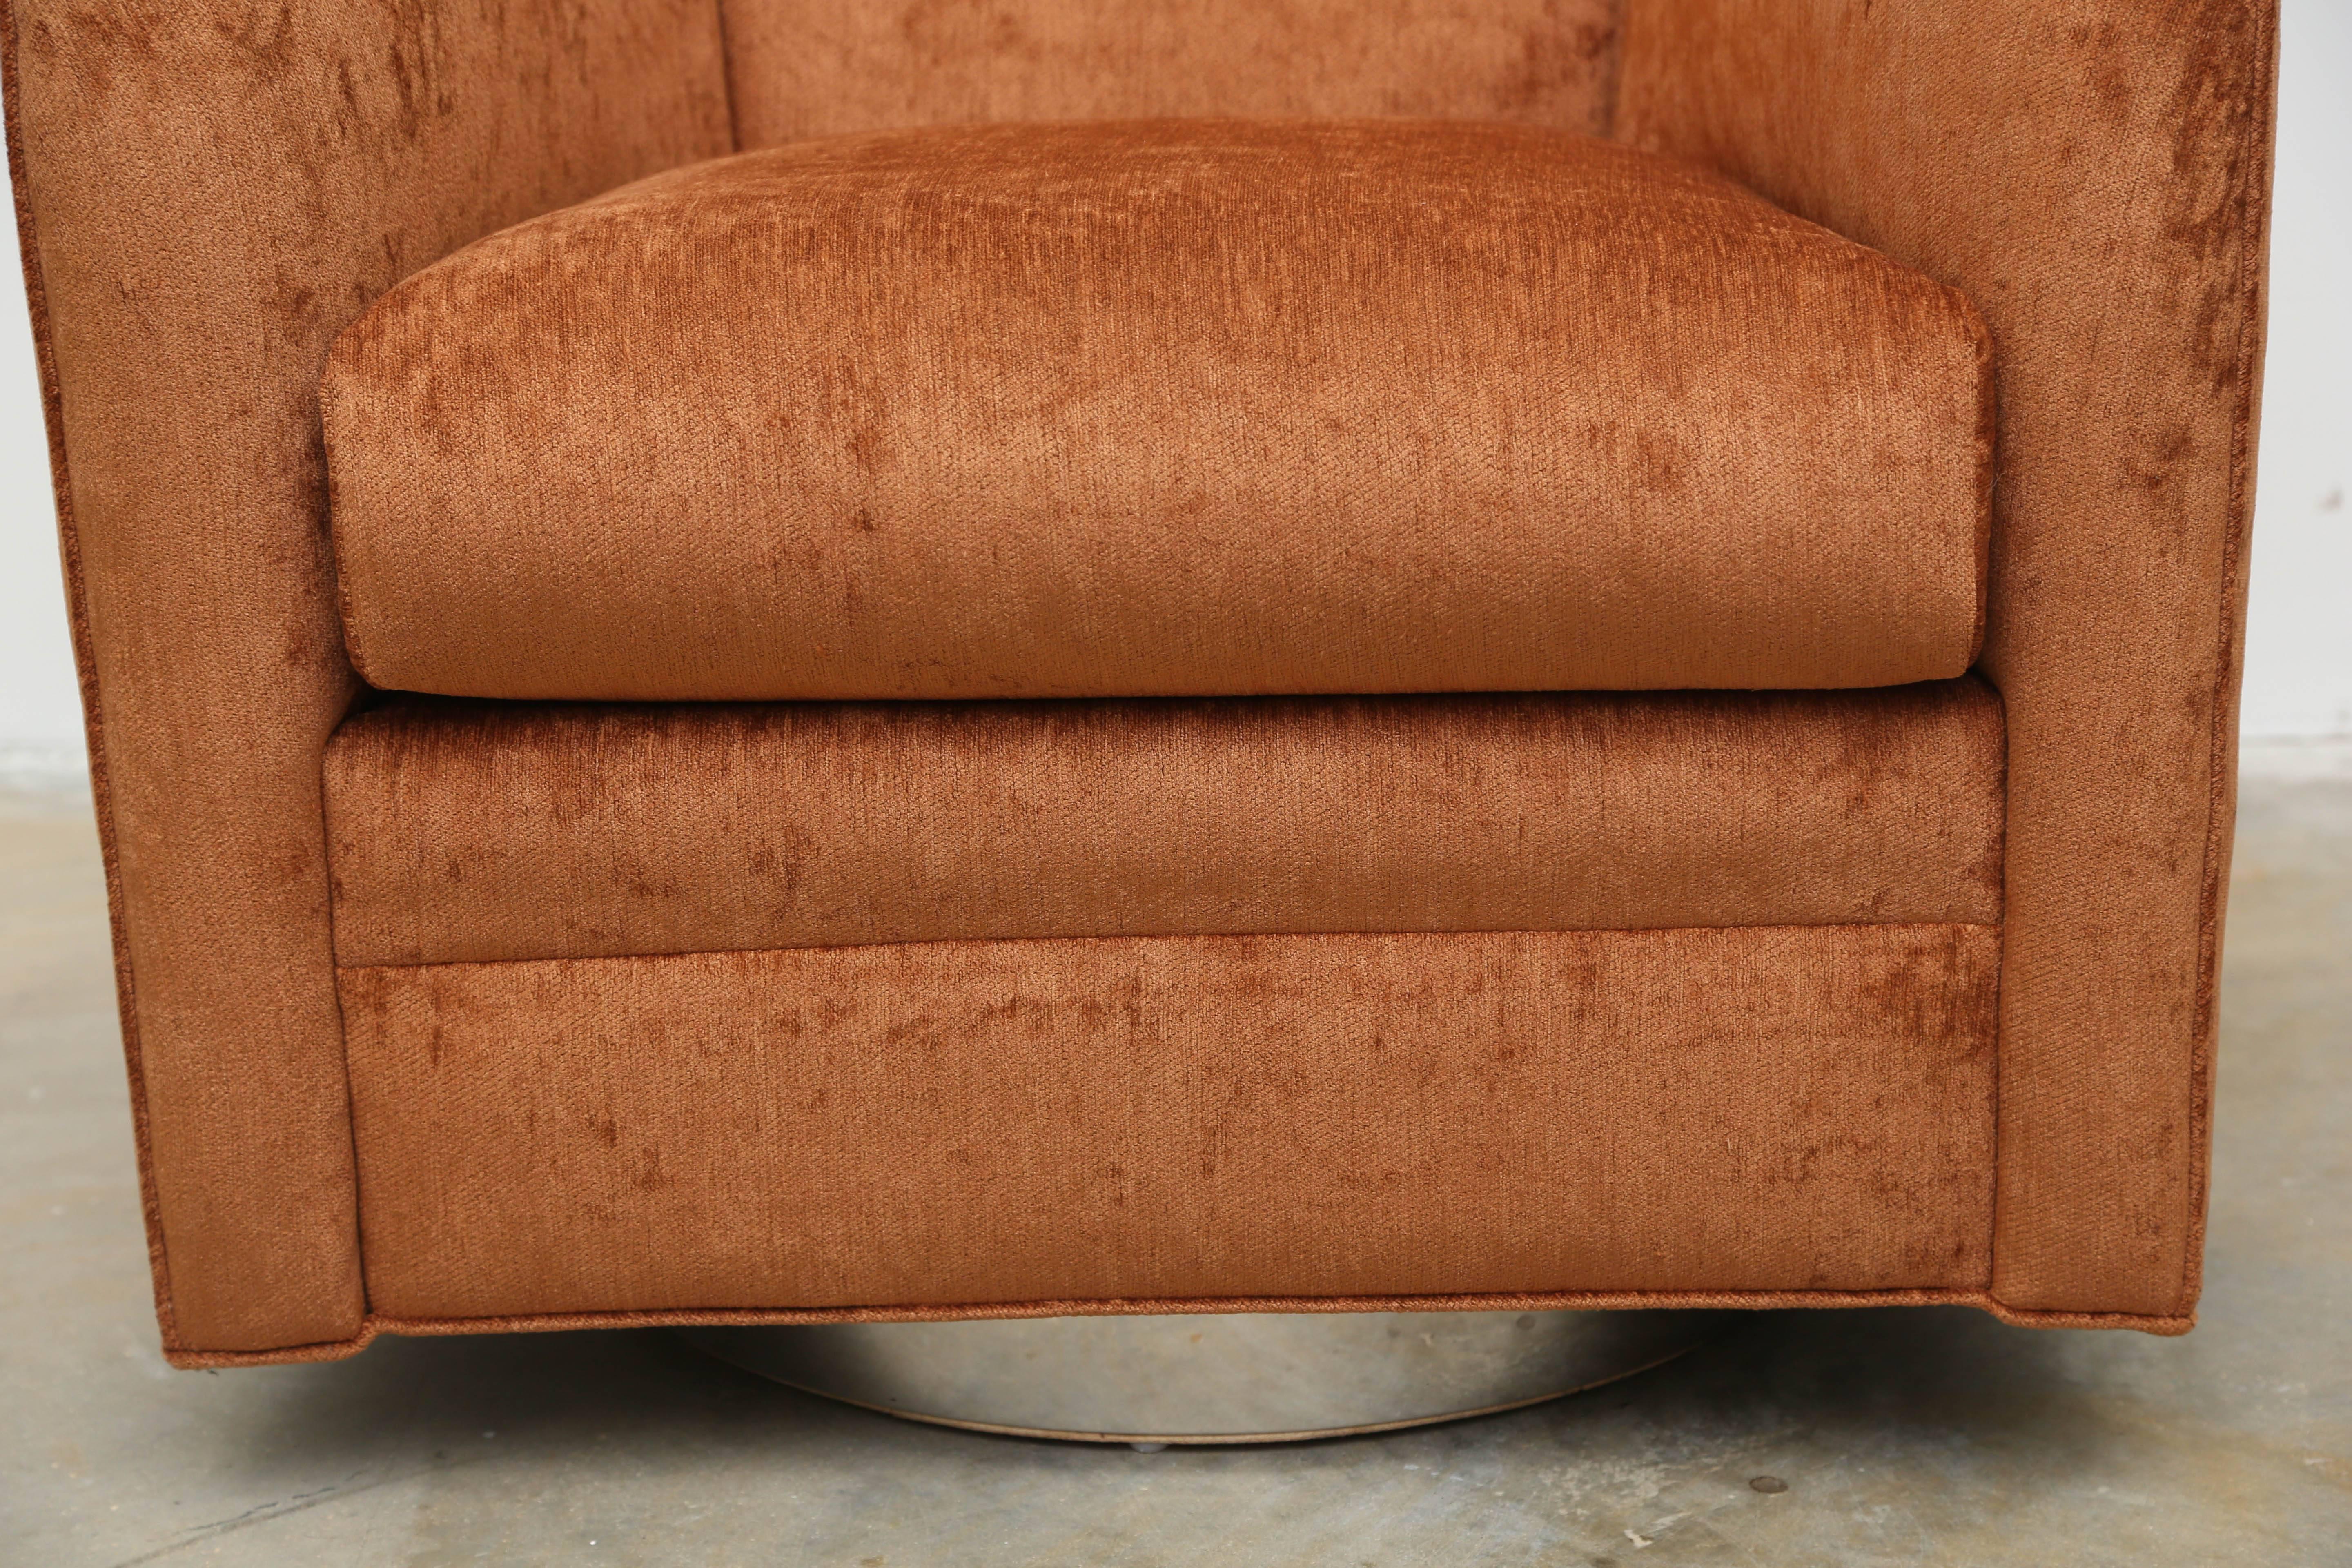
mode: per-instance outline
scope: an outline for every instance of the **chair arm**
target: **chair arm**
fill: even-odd
[[[2233,801],[2235,715],[2263,309],[2276,14],[2269,0],[1629,0],[1618,134],[1714,166],[1796,212],[1888,253],[1971,296],[1994,336],[2000,404],[1988,638],[1982,668],[2004,693],[2010,748],[1993,1295],[2018,1310],[2121,1315],[2186,1328],[2199,1290],[2216,973]]]
[[[359,689],[341,650],[327,540],[316,384],[331,339],[389,284],[483,233],[678,162],[725,153],[730,142],[715,11],[709,0],[433,0],[402,5],[189,0],[0,0],[10,162],[39,353],[71,607],[115,921],[119,986],[165,1349],[184,1364],[351,1340],[363,1313],[341,1022],[333,986],[320,775],[322,744]]]

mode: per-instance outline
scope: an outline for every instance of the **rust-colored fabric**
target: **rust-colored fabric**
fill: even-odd
[[[322,389],[341,584],[353,661],[375,685],[457,695],[584,699],[824,699],[1874,686],[1961,674],[1977,648],[1990,408],[1983,337],[1961,297],[1706,174],[1587,137],[1493,124],[1167,122],[941,130],[830,139],[682,170],[484,240],[394,289],[337,342]]]
[[[2000,921],[2000,714],[1990,689],[1968,680],[1870,692],[1225,700],[1038,703],[615,707],[404,700],[349,721],[328,747],[326,775],[337,955],[352,966],[573,957],[981,938]]]
[[[826,134],[928,124],[1244,115],[1324,118],[1381,115],[1528,122],[1595,132],[1605,132],[1614,73],[1616,0],[721,0],[741,146],[761,147]]]
[[[329,341],[387,284],[482,233],[728,144],[716,28],[708,0],[457,0],[431,6],[188,0],[15,0],[0,6],[12,174],[41,356],[72,609],[117,919],[122,1003],[163,1339],[174,1355],[349,1340],[362,1314],[341,1037],[332,990],[319,761],[354,689],[335,625],[314,392]]]
[[[436,1337],[476,1334],[724,1326],[793,1326],[842,1322],[980,1321],[1073,1316],[1266,1311],[1309,1312],[1465,1310],[1471,1311],[1600,1310],[1650,1309],[1752,1310],[1823,1310],[1950,1305],[1978,1309],[2008,1325],[2032,1328],[2130,1330],[2176,1337],[2194,1328],[2194,1316],[2153,1318],[2128,1314],[2020,1310],[2005,1305],[1980,1287],[1935,1287],[1885,1290],[1760,1290],[1558,1291],[1403,1296],[1135,1298],[815,1309],[689,1309],[506,1314],[467,1318],[368,1315],[354,1336],[345,1341],[258,1352],[170,1352],[172,1365],[193,1369],[329,1362],[355,1356],[381,1335]]]
[[[1996,1296],[2015,1307],[2186,1314],[2198,1295],[2216,972],[2230,836],[2236,697],[2261,342],[2275,21],[2272,0],[1988,0],[1971,5],[1856,5],[1848,0],[1634,0],[1628,16],[1622,131],[1637,142],[1713,165],[1789,207],[1965,290],[1988,317],[2000,367],[2000,462],[1987,671],[2002,690],[2011,733]]]
[[[344,1059],[333,994],[319,782],[324,741],[354,688],[334,623],[313,401],[327,342],[391,283],[478,235],[732,144],[724,77],[751,141],[993,114],[1412,113],[1595,127],[1610,47],[1580,5],[818,8],[818,0],[446,0],[431,5],[254,0],[0,0],[11,159],[107,847],[127,1044],[166,1354],[187,1366],[348,1354],[376,1331],[446,1332],[713,1316],[717,1310],[403,1315],[383,1300],[362,1309]],[[1988,668],[2004,691],[2011,736],[1997,1257],[1962,1282],[1864,1293],[1808,1288],[1466,1296],[1402,1304],[1520,1306],[1972,1300],[2011,1321],[2179,1331],[2196,1297],[2213,990],[2226,878],[2238,627],[2259,349],[2273,12],[2266,0],[1862,5],[1852,0],[1634,0],[1624,98],[1629,135],[1734,177],[1787,209],[1963,291],[1983,308],[1999,348],[2003,420]],[[527,975],[845,963],[929,948],[351,973],[518,986]],[[1777,1096],[1812,1069],[1818,1030],[1731,1103],[1777,1129],[1815,1126],[1813,1103]],[[1208,1309],[1232,1297],[904,1304],[885,1315]],[[1929,1151],[1959,1122],[1912,1121],[1909,1100],[1853,1124]],[[1759,955],[1716,1007],[1823,971]],[[503,1022],[466,1024],[473,1065],[493,1063],[481,1047],[529,1009],[485,994]],[[1484,63],[1508,58],[1494,29],[1521,26],[1525,90]],[[1265,1298],[1291,1310],[1401,1304],[1375,1295]],[[1716,1157],[1686,1125],[1657,1133],[1650,1153]],[[1257,943],[1504,942],[1500,937],[1249,938]],[[655,986],[606,1019],[650,1031]],[[581,1012],[560,1049],[551,1032],[530,1048],[593,1051]],[[411,1158],[429,1167],[430,1129],[409,1123]],[[1664,939],[1601,934],[1523,940],[1576,944]],[[724,1002],[700,1045],[730,1041]],[[1818,1081],[1877,1093],[1863,1073]]]
[[[1553,1290],[1856,1290],[1980,1285],[1989,1266],[1997,932],[1978,925],[1606,932],[1232,937],[947,943],[342,971],[370,1301],[383,1315],[425,1319],[564,1311],[1206,1297],[1298,1297]]]

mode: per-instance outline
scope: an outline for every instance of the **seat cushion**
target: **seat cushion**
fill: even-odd
[[[408,965],[983,939],[1895,923],[1996,925],[2000,918],[2003,721],[1991,689],[1970,679],[1858,693],[1608,694],[878,704],[543,705],[404,698],[346,722],[329,744],[325,768],[337,960],[347,966]]]
[[[1465,122],[1159,122],[922,130],[815,141],[682,169],[489,237],[395,287],[336,342],[322,386],[337,555],[352,657],[375,685],[453,695],[590,699],[918,698],[1874,686],[1958,675],[1973,659],[1980,622],[1990,410],[1985,335],[1957,293],[1694,168],[1570,133]]]

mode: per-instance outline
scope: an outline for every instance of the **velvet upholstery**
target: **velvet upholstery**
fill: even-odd
[[[1614,81],[1619,0],[1156,0],[1139,5],[1067,0],[721,0],[740,144],[751,149],[834,133],[930,124],[1243,115],[1297,118],[1381,116],[1514,121],[1600,133],[1606,132]]]
[[[352,719],[329,745],[325,774],[338,962],[376,966],[990,938],[2000,921],[2001,725],[1998,701],[1979,681],[1858,692],[816,705],[542,705],[402,699]]]
[[[322,388],[337,563],[352,658],[374,685],[476,697],[642,700],[1026,697],[1446,690],[1862,687],[1958,676],[1976,655],[1992,384],[1975,318],[1959,296],[1709,176],[1578,134],[1475,123],[1190,121],[948,129],[818,141],[677,171],[483,240],[392,289],[337,342]]]
[[[383,288],[480,235],[730,144],[717,26],[709,0],[435,0],[430,4],[262,4],[256,0],[0,0],[12,177],[39,348],[70,600],[117,932],[120,986],[160,1316],[167,1352],[184,1356],[350,1342],[362,1313],[341,1036],[333,992],[319,759],[355,689],[336,622],[315,391],[329,343]]]
[[[1849,0],[1636,0],[1628,17],[1622,134],[1714,166],[1781,204],[1966,291],[1990,322],[2000,364],[2000,459],[1986,674],[2002,689],[2011,732],[1998,1295],[2021,1307],[2188,1314],[2198,1295],[2221,914],[2233,807],[2235,720],[2260,370],[2276,27],[2270,0],[2004,0],[1973,5],[1857,5]]]
[[[936,0],[866,8],[854,0],[0,0],[0,75],[111,898],[132,1107],[165,1354],[179,1366],[347,1356],[380,1331],[1132,1310],[1968,1300],[2014,1321],[2183,1331],[2194,1320],[2262,309],[2275,5],[2269,0],[1627,0],[1622,19],[1590,0]],[[335,969],[321,763],[357,690],[339,630],[315,392],[330,342],[387,289],[479,237],[663,171],[797,137],[997,118],[1403,115],[1600,131],[1704,168],[1967,297],[1990,328],[1999,405],[1984,658],[2007,725],[2003,925],[1044,940]],[[849,1009],[829,1048],[890,1032],[939,1067],[931,1089],[1020,1127],[1011,1084],[960,1077],[950,1037],[999,1064],[1024,1062],[1017,1019],[1135,1064],[1139,1038],[1068,1021],[1133,998],[1198,1083],[1275,1081],[1244,1047],[1268,996],[1327,1078],[1277,1084],[1351,1111],[1371,1166],[1429,1178],[1417,1132],[1372,1110],[1401,1082],[1447,1118],[1466,1109],[1349,1053],[1347,1020],[1421,1018],[1414,985],[1460,1000],[1433,1036],[1461,1075],[1499,1074],[1574,1123],[1573,1072],[1649,1068],[1651,1079],[1587,1078],[1675,1121],[1640,1138],[1597,1127],[1557,1184],[1626,1169],[1603,1203],[1684,1219],[1725,1269],[1613,1269],[1610,1226],[1546,1234],[1475,1171],[1445,1190],[1521,1277],[1696,1283],[1431,1294],[972,1300],[815,1306],[786,1296],[747,1237],[619,1152],[740,1124],[761,1135],[805,1079],[747,1023],[787,985]],[[1160,1211],[1232,1225],[1235,1253],[1141,1249],[1083,1264],[1037,1248],[1038,1208],[985,1209],[1028,1288],[1415,1285],[1412,1257],[1305,1252],[1288,1282],[1271,1261],[1295,1214],[1245,1213],[1206,1182]],[[583,1192],[661,1227],[702,1281],[733,1279],[757,1306],[684,1306],[628,1233],[583,1226]],[[1015,1195],[1050,1197],[1092,1225],[1126,1187],[1018,1163],[1034,1140],[982,1152]],[[1763,1193],[1776,1247],[1711,1230],[1727,1166],[1682,1117],[1723,1129],[1746,1156],[1736,1216]],[[752,1136],[741,1162],[692,1141],[671,1152],[716,1192],[793,1158],[785,1139]],[[1076,1126],[1079,1139],[1143,1127],[1168,1149],[1209,1137],[1196,1106],[1162,1100],[1156,1115]],[[845,1065],[829,1136],[889,1105],[864,1059]],[[840,1209],[822,1217],[838,1266],[885,1273]],[[424,1104],[446,1106],[467,1186],[438,1168]],[[1704,995],[1642,966],[1655,952],[1707,956]],[[1995,1058],[1961,1066],[1991,986],[2000,1008]],[[1563,1027],[1484,1032],[1516,994]],[[1261,1119],[1237,1154],[1297,1181]],[[1709,1058],[1677,1045],[1707,1018],[1745,1020]],[[1953,1175],[1833,1135],[1906,1140]],[[934,1139],[912,1168],[950,1183],[952,1142]],[[1816,1075],[1813,1041],[1840,1043],[1853,1077]],[[950,1237],[930,1289],[975,1277]],[[1639,1045],[1620,1061],[1592,1045],[1596,1018]],[[1964,1243],[1943,1269],[1903,1251],[1942,1237]],[[1770,1274],[1798,1258],[1825,1280],[1914,1281],[1850,1288]],[[541,1205],[549,1231],[514,1237],[514,1204]],[[1069,1106],[1102,1086],[1040,1072]],[[660,1080],[623,1071],[666,1039]],[[1350,1129],[1291,1124],[1332,1149]],[[1760,1068],[1726,1092],[1725,1062]]]
[[[1978,925],[1591,932],[1459,933],[963,942],[343,971],[370,1301],[391,1317],[472,1319],[563,1311],[1486,1293],[1979,1289],[1988,1270],[1997,932]]]

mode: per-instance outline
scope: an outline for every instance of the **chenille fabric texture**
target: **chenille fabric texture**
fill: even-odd
[[[2275,10],[2266,0],[1503,0],[442,1],[0,0],[1,85],[109,877],[132,1109],[164,1352],[180,1366],[348,1356],[382,1331],[1202,1310],[1971,1302],[2015,1321],[2186,1330],[2196,1306],[2262,312]],[[577,353],[448,380],[463,407],[540,417],[542,460],[456,472],[514,431],[414,412],[368,426],[390,488],[447,486],[415,537],[331,510],[320,378],[346,331],[442,368],[533,341],[486,259],[525,258]],[[886,353],[845,327],[816,405],[749,354],[627,411],[611,329],[668,296],[715,299],[803,346],[843,321],[842,258],[899,290]],[[1055,279],[1085,281],[972,372],[1024,390],[992,428],[896,372],[936,362],[946,318]],[[779,533],[780,464],[718,480],[796,408],[835,488],[920,500],[940,554],[910,550],[905,513]],[[1160,443],[1032,442],[1018,508],[976,510],[961,457],[1123,397],[1162,426]],[[1194,491],[1119,480],[1130,508],[1051,505],[1214,435],[1217,397],[1269,376],[1286,388]],[[1605,235],[1660,263],[1570,334],[1508,278],[1521,254],[1573,273]],[[698,226],[760,181],[827,200],[842,228],[793,250]],[[1366,426],[1318,433],[1286,345],[1353,359]],[[604,707],[606,698],[1070,695],[1196,701]],[[1881,687],[1872,691],[1397,695],[1401,688],[1704,681]],[[1615,350],[1709,409],[1706,432],[1636,396],[1597,405]],[[599,700],[553,705],[373,696],[352,670],[344,613],[378,681]],[[860,236],[986,238],[996,293],[957,296],[940,252]],[[1012,582],[1047,637],[1013,663],[971,595]],[[1079,240],[1150,231],[1165,257],[1074,268]],[[1208,313],[1176,311],[1177,266],[1212,256]],[[606,505],[658,479],[712,513]],[[1240,298],[1283,303],[1255,340],[1216,325]],[[1654,460],[1735,427],[1753,438],[1682,468]],[[803,268],[822,320],[777,297],[779,257]],[[1615,496],[1538,482],[1547,466],[1617,478]],[[628,265],[562,247],[593,231],[639,247]],[[1039,178],[1092,195],[1057,228]],[[886,611],[918,660],[877,654]]]
[[[1329,935],[959,942],[343,971],[370,1300],[394,1318],[473,1320],[566,1311],[1581,1291],[1844,1291],[1980,1287],[1988,1268],[1997,931],[1971,924],[1711,931]]]
[[[347,722],[326,753],[326,790],[338,962],[379,966],[996,938],[2000,922],[2002,729],[1997,697],[1968,679],[1863,693],[1518,696],[922,704],[570,705],[401,699]]]
[[[346,639],[359,671],[380,687],[504,699],[828,699],[1876,686],[1961,674],[1979,642],[1991,433],[1986,339],[1959,295],[1705,174],[1578,134],[1484,123],[1170,121],[943,129],[815,141],[674,173],[488,238],[395,287],[337,342],[321,392]]]
[[[2267,0],[1858,6],[1844,0],[1638,0],[1629,8],[1618,134],[1706,166],[1969,294],[1993,332],[2001,387],[1992,585],[1983,671],[2002,690],[2010,732],[1998,1295],[2019,1307],[2187,1314],[2199,1295],[2221,928],[2234,805],[2236,719],[2261,369],[2276,16]]]
[[[1314,119],[1378,116],[1520,122],[1604,134],[1609,128],[1620,32],[1617,0],[1176,0],[1122,5],[1089,0],[998,0],[991,5],[919,0],[903,5],[858,0],[723,0],[730,93],[741,145],[751,149],[842,132],[909,126],[1236,115]]]
[[[0,0],[12,175],[40,356],[70,601],[117,933],[118,974],[157,1300],[166,1352],[184,1357],[351,1343],[365,1322],[341,1030],[334,993],[319,761],[358,689],[342,649],[327,539],[315,387],[330,342],[373,298],[400,279],[486,233],[730,146],[717,20],[707,0],[466,0],[433,10],[326,1],[281,8],[226,0]]]
[[[2000,820],[1999,702],[1970,680],[1866,692],[923,704],[547,705],[404,699],[347,723],[327,754],[331,860],[372,1301],[396,1319],[1104,1299],[1387,1298],[1488,1292],[1970,1289],[1986,1277]]]

